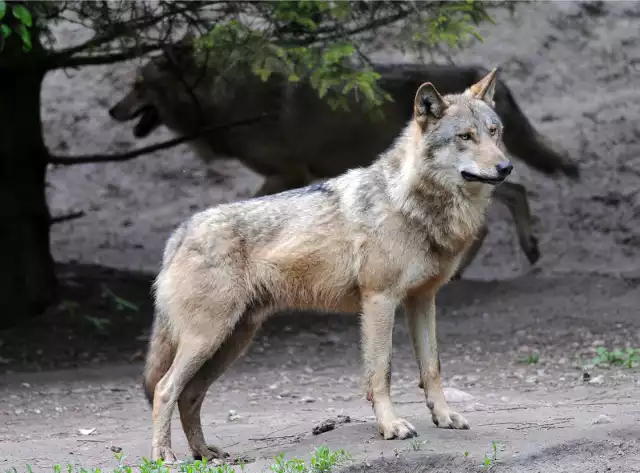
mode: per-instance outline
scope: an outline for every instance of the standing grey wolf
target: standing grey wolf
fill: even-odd
[[[442,390],[436,335],[435,297],[439,288],[451,278],[464,253],[481,230],[494,187],[503,182],[514,168],[503,152],[503,126],[494,106],[496,68],[463,93],[441,96],[432,83],[423,83],[414,95],[413,114],[391,145],[368,167],[355,168],[325,182],[241,202],[225,203],[197,213],[177,228],[167,241],[160,271],[154,284],[156,310],[144,374],[144,389],[153,406],[152,458],[175,462],[170,433],[171,415],[177,402],[184,433],[194,457],[219,458],[225,455],[219,447],[206,445],[200,421],[201,405],[209,387],[248,347],[257,330],[268,316],[282,309],[317,309],[361,314],[365,383],[380,432],[386,439],[404,439],[418,435],[411,423],[395,414],[390,395],[390,365],[395,308],[404,305],[428,409],[435,424],[442,428],[469,429],[468,421],[449,408]]]
[[[375,69],[381,74],[380,84],[394,99],[383,106],[384,117],[382,121],[372,122],[360,102],[350,101],[350,112],[331,109],[307,83],[290,84],[283,75],[274,74],[266,83],[238,68],[222,92],[215,94],[211,86],[218,78],[217,66],[212,60],[203,67],[194,62],[192,47],[184,41],[148,62],[141,70],[130,92],[108,111],[115,120],[126,121],[141,117],[133,129],[135,137],[144,137],[161,124],[182,135],[191,134],[203,126],[235,121],[264,112],[279,112],[279,119],[248,127],[240,127],[208,134],[192,142],[197,153],[205,162],[226,157],[234,157],[265,178],[264,184],[255,195],[260,196],[307,185],[314,180],[337,176],[348,169],[371,164],[378,154],[387,148],[409,119],[414,93],[422,82],[429,80],[443,93],[460,93],[486,75],[487,71],[479,67],[405,64],[376,65]],[[569,158],[554,151],[532,127],[505,84],[499,80],[496,87],[496,110],[505,125],[504,141],[508,152],[545,174],[561,173],[578,178],[578,168]],[[515,222],[520,246],[531,264],[535,263],[540,255],[534,232],[525,187],[515,183],[505,183],[496,190],[495,197],[507,206]],[[488,231],[484,226],[454,277],[458,277],[474,259]]]

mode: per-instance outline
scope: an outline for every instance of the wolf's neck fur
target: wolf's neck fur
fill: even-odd
[[[458,252],[475,237],[483,224],[492,191],[491,186],[477,183],[459,183],[447,182],[433,173],[421,171],[425,166],[418,166],[416,161],[424,158],[416,154],[415,140],[419,140],[421,132],[416,123],[412,121],[407,126],[394,145],[379,158],[377,164],[386,181],[391,205],[408,220],[424,227],[426,236],[435,245],[445,251]]]

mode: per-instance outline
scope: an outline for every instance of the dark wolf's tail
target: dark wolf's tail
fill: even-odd
[[[498,80],[495,98],[496,110],[504,122],[504,133],[503,140],[508,152],[519,158],[533,168],[545,174],[550,175],[561,173],[575,180],[579,180],[579,166],[565,153],[560,153],[554,150],[533,127],[520,108],[508,87],[502,82]]]
[[[170,336],[168,328],[157,315],[153,325],[147,354],[145,367],[143,375],[143,390],[148,401],[152,406],[156,386],[169,369],[175,356],[176,348],[174,343]]]

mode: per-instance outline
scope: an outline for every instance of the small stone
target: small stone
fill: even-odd
[[[466,392],[451,387],[447,387],[443,389],[445,399],[449,402],[456,403],[467,402],[473,400],[474,396]]]
[[[122,448],[121,447],[112,445],[110,448],[111,451],[115,453],[119,453],[122,452]]]
[[[228,421],[230,421],[231,422],[242,418],[242,416],[238,415],[236,410],[230,409],[228,413]]]
[[[609,416],[602,414],[592,420],[591,424],[608,424],[613,422],[613,421]]]
[[[604,383],[604,380],[602,375],[600,375],[590,379],[588,382],[590,384],[599,385]]]
[[[339,415],[337,418],[331,418],[321,422],[315,425],[312,430],[312,435],[318,435],[335,429],[337,425],[345,423],[350,423],[351,421],[350,417],[348,416]]]
[[[301,404],[302,403],[312,403],[316,401],[315,398],[309,396],[305,396],[300,399]]]

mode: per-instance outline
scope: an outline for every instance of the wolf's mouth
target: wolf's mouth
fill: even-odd
[[[493,177],[481,176],[471,173],[467,171],[461,171],[461,174],[464,180],[468,182],[477,182],[495,185],[501,184],[505,180],[506,176],[504,177]]]
[[[133,129],[133,133],[136,138],[143,138],[149,135],[156,127],[160,125],[160,119],[156,108],[150,105],[145,105],[136,112],[132,118],[140,116],[140,119]]]

